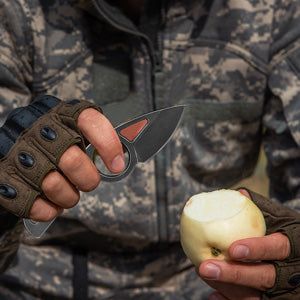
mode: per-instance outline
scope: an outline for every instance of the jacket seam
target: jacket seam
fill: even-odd
[[[186,47],[178,47],[177,51],[185,51],[185,50],[194,46],[198,46],[205,47],[213,49],[225,50],[236,55],[240,57],[247,62],[252,66],[265,75],[269,74],[268,73],[267,63],[266,63],[261,59],[252,53],[247,50],[243,48],[239,45],[231,43],[228,43],[224,41],[216,40],[208,38],[203,38],[202,36],[202,38],[189,42]],[[175,49],[169,46],[164,47],[167,49],[171,49]]]
[[[300,79],[300,70],[292,61],[290,57],[286,57],[288,58],[286,59],[287,63],[290,68],[299,79]]]
[[[300,41],[298,40],[296,40],[296,41],[292,43],[287,47],[283,49],[273,56],[272,60],[270,61],[268,69],[269,71],[269,73],[281,62],[286,59],[289,59],[289,56],[299,49],[300,49]]]
[[[21,70],[23,65],[20,61],[13,57],[10,57],[5,54],[1,53],[0,52],[0,56],[2,63],[1,61],[1,65],[2,65],[8,70],[10,70],[9,65],[11,65],[11,61],[18,69],[19,70]],[[2,60],[3,58],[3,62]]]

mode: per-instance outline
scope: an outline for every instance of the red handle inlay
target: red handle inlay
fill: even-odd
[[[144,119],[125,128],[120,131],[120,134],[124,137],[130,141],[133,141],[139,134],[143,128],[144,128],[148,121],[147,119]]]

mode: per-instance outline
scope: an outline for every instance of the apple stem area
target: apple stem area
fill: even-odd
[[[221,250],[217,248],[213,247],[211,247],[211,251],[212,255],[216,256],[216,257],[220,255],[221,254]]]

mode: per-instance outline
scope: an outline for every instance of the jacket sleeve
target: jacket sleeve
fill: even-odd
[[[21,220],[13,215],[9,214],[4,211],[0,212],[1,216],[0,221],[1,226],[0,237],[0,274],[3,273],[12,261],[18,248],[19,244],[19,238],[23,230],[23,224]]]
[[[27,19],[22,11],[26,11],[26,7],[21,7],[17,0],[10,1],[6,0],[0,0],[0,126],[2,126],[7,116],[11,110],[17,107],[26,105],[31,101],[32,97],[30,89],[30,82],[32,82],[31,69],[31,54],[29,49],[32,44],[30,41],[30,34],[25,32]],[[0,273],[4,271],[12,260],[17,250],[19,242],[19,238],[23,229],[23,225],[20,219],[9,213],[0,206]]]
[[[29,104],[32,98],[30,87],[32,84],[32,71],[31,66],[33,57],[30,49],[32,44],[30,31],[25,29],[30,27],[26,26],[28,17],[26,19],[20,3],[19,5],[16,1],[0,0],[0,126],[2,126],[8,114],[12,109]]]
[[[295,1],[277,1],[282,2],[279,6],[281,8],[274,12],[273,33],[273,39],[270,50],[271,56],[269,67],[269,75],[268,86],[269,90],[268,97],[265,108],[264,125],[266,129],[264,139],[264,146],[266,154],[268,158],[268,172],[270,179],[270,196],[275,200],[283,202],[294,209],[300,211],[300,29],[299,25],[300,19],[300,8]]]

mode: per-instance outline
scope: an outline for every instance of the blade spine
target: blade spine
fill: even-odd
[[[121,123],[114,127],[115,130],[119,129],[121,127],[126,126],[124,125],[128,126],[133,125],[130,123],[133,123],[134,124],[137,120],[145,118],[148,116],[159,114],[166,110],[170,110],[177,109],[181,108],[182,109],[181,113],[182,115],[183,110],[185,106],[186,105],[176,105],[172,106],[149,112],[133,118],[133,119],[128,120]]]
[[[183,105],[179,105],[183,108],[180,112],[180,115],[176,123],[176,125],[165,142],[152,154],[146,159],[144,160],[140,160],[137,162],[142,162],[142,163],[146,162],[150,159],[155,155],[161,151],[171,139],[178,128],[179,127],[183,116],[184,107]],[[170,108],[174,108],[179,106],[174,106]],[[162,111],[161,109],[160,112]]]

